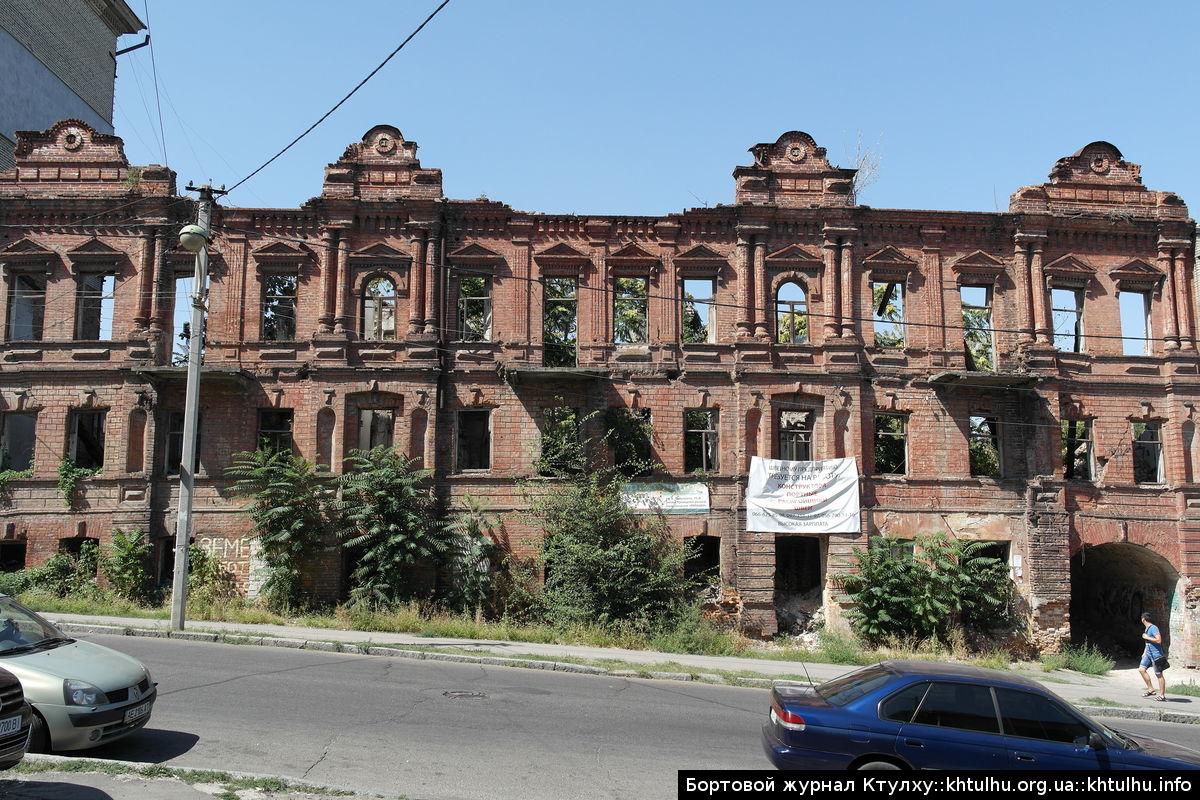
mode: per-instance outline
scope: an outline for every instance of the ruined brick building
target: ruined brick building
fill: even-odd
[[[855,204],[854,171],[832,166],[810,135],[794,131],[752,149],[753,163],[734,169],[734,203],[653,218],[522,213],[496,201],[443,198],[440,170],[423,167],[398,129],[378,125],[326,169],[322,195],[292,210],[217,207],[202,397],[196,539],[248,579],[253,544],[222,474],[232,455],[266,438],[336,471],[348,449],[389,443],[425,461],[447,499],[474,493],[504,515],[503,543],[523,549],[531,532],[517,482],[535,475],[544,424],[616,409],[653,430],[647,441],[632,442],[663,465],[651,481],[706,484],[712,510],[667,517],[678,535],[701,537],[700,556],[742,593],[746,623],[768,635],[823,606],[834,616],[841,598],[835,574],[867,536],[941,531],[987,542],[1010,563],[1038,646],[1053,648],[1073,634],[1139,646],[1138,613],[1147,608],[1168,621],[1175,662],[1196,664],[1200,515],[1195,404],[1200,397],[1193,262],[1194,225],[1179,196],[1147,189],[1116,147],[1098,141],[1056,162],[1047,182],[1017,189],[1006,213],[881,210]],[[9,470],[0,507],[0,557],[10,569],[121,528],[143,527],[154,535],[167,571],[179,466],[183,375],[178,344],[193,260],[175,245],[178,229],[195,215],[167,168],[128,166],[120,141],[73,120],[19,135],[14,169],[0,173],[0,251],[5,303],[0,349],[0,443]],[[754,455],[798,460],[857,457],[862,476],[862,532],[809,537],[745,531],[743,502],[748,461]],[[55,476],[62,459],[99,472],[85,481],[76,510],[65,510]],[[345,566],[333,548],[313,565],[313,578],[330,598],[344,591]]]

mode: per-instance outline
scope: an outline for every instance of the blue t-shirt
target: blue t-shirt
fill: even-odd
[[[1163,657],[1163,652],[1160,644],[1146,640],[1146,650],[1151,659],[1157,659]],[[1151,624],[1144,632],[1153,638],[1159,634],[1159,628],[1155,625]]]

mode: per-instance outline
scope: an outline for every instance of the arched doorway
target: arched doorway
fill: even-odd
[[[1085,546],[1071,559],[1071,581],[1072,593],[1070,617],[1072,643],[1092,642],[1108,655],[1118,657],[1137,657],[1143,649],[1141,613],[1149,612],[1169,640],[1172,608],[1179,581],[1178,571],[1165,558],[1144,547],[1126,543],[1108,543],[1097,546]]]

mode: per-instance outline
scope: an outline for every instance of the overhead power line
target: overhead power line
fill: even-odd
[[[348,93],[329,110],[292,141],[277,153],[248,175],[233,185],[227,192],[232,192],[256,175],[285,153],[306,136],[332,114],[360,89],[414,38],[445,6],[449,4],[450,0],[445,0],[393,51],[373,70]]]

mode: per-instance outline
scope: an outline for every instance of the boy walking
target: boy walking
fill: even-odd
[[[1145,645],[1144,651],[1139,667],[1139,671],[1146,685],[1146,690],[1142,695],[1157,701],[1165,701],[1165,679],[1162,671],[1156,662],[1164,656],[1162,645],[1162,636],[1158,627],[1154,625],[1149,613],[1145,612],[1141,614],[1141,621],[1145,629],[1142,635]],[[1152,667],[1157,677],[1159,687],[1157,694],[1154,688],[1148,671]]]

